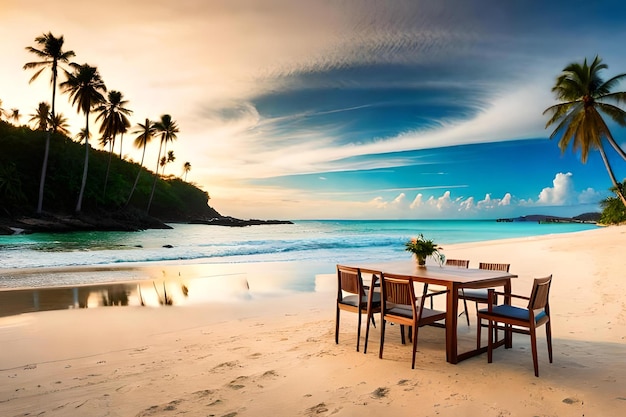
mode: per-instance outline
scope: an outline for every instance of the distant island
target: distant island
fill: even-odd
[[[595,212],[589,212],[573,217],[563,217],[544,215],[531,215],[512,218],[500,218],[495,221],[499,222],[526,222],[549,223],[580,223],[597,224],[600,219],[601,213]]]

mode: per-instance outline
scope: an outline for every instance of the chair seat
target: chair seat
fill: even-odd
[[[349,295],[351,296],[346,296],[342,298],[341,304],[349,305],[351,306],[358,307],[359,303],[359,295]],[[374,291],[372,298],[372,305],[375,307],[380,306],[381,302],[381,298],[380,293]],[[361,303],[367,304],[367,294],[361,297]]]
[[[474,300],[481,301],[487,304],[488,290],[486,289],[464,289],[458,291],[459,297],[461,297],[470,300]]]
[[[525,308],[518,307],[504,304],[505,305],[500,305],[494,306],[491,312],[488,311],[488,309],[483,309],[479,310],[479,314],[497,317],[510,318],[521,320],[529,321],[529,310]],[[541,320],[546,316],[545,311],[542,311],[535,316],[535,322],[539,322]]]
[[[408,318],[412,318],[412,310],[410,305],[397,304],[392,307],[387,309],[387,314],[392,315]],[[445,318],[446,312],[427,308],[423,308],[421,319],[424,321],[429,321],[430,318],[438,316],[444,318]]]

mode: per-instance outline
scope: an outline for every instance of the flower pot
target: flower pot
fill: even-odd
[[[418,267],[426,268],[426,261],[425,257],[417,256],[416,256]]]

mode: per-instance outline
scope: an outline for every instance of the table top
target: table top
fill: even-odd
[[[503,271],[498,271],[473,268],[462,268],[451,266],[428,265],[425,267],[418,267],[415,261],[396,261],[398,262],[377,263],[369,263],[358,265],[358,267],[391,274],[395,274],[411,276],[421,281],[433,283],[451,283],[468,284],[481,282],[482,283],[517,277],[517,275]]]

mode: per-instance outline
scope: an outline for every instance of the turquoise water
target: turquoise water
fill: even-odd
[[[293,225],[266,225],[235,228],[217,226],[174,224],[172,230],[149,230],[138,232],[80,232],[61,234],[41,234],[0,236],[0,269],[81,266],[91,266],[160,261],[193,261],[239,263],[246,262],[296,261],[320,261],[330,264],[373,258],[381,261],[392,260],[404,255],[404,242],[420,232],[444,247],[448,244],[580,231],[598,227],[590,224],[539,224],[534,222],[458,221],[427,220],[421,221],[343,221],[295,221]]]

